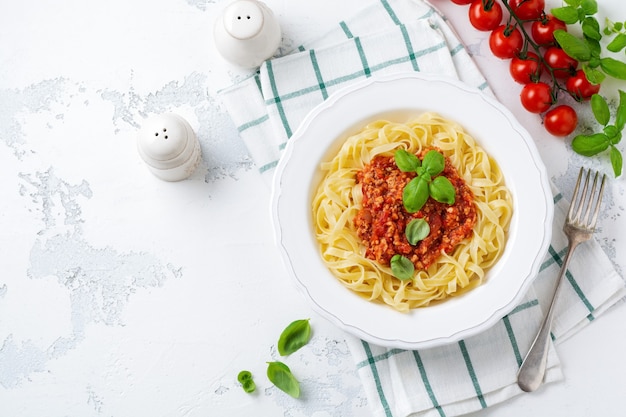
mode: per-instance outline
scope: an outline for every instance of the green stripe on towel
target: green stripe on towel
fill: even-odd
[[[511,344],[518,366],[521,366],[522,362],[522,358],[516,338],[510,320],[509,316],[505,316],[502,320],[505,326],[509,340]]]
[[[317,60],[314,49],[309,52],[311,62],[318,82],[319,90],[321,91],[323,99],[325,100],[328,98],[328,94]]]
[[[487,408],[487,405],[483,396],[479,382],[477,377],[468,351],[464,341],[462,339],[459,344],[463,357],[467,367],[468,372],[472,381],[476,394],[482,408]]]
[[[282,122],[283,127],[288,138],[292,136],[292,131],[287,119],[277,88],[272,66],[271,60],[267,60],[266,65],[267,71],[271,86],[273,97]]]
[[[428,395],[434,407],[438,412],[441,417],[445,417],[445,414],[438,401],[435,395],[427,375],[422,361],[418,351],[413,351],[413,355],[415,359],[421,378],[423,382]]]
[[[388,403],[383,390],[380,378],[378,371],[376,367],[376,360],[373,359],[372,353],[368,343],[362,340],[362,344],[368,358],[368,362],[373,376],[378,394],[386,416],[389,417],[393,417]]]
[[[368,79],[371,75],[371,71],[364,51],[361,43],[360,38],[356,37],[354,40],[358,52],[360,57],[361,63],[363,67],[363,73]]]

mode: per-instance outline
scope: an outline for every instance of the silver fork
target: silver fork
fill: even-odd
[[[596,192],[599,175],[597,171],[593,177],[593,182],[589,193],[591,169],[584,175],[585,168],[581,168],[563,229],[568,239],[569,247],[564,259],[554,290],[548,312],[543,321],[539,331],[517,374],[517,381],[519,386],[523,391],[530,392],[536,390],[542,383],[546,369],[550,335],[555,303],[558,297],[560,284],[563,280],[571,256],[578,245],[583,242],[590,239],[594,233],[604,189],[606,175],[602,176],[599,191]],[[584,183],[580,191],[581,182],[584,176]]]

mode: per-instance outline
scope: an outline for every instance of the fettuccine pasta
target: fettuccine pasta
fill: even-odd
[[[405,123],[397,123],[381,120],[366,125],[360,132],[349,137],[333,159],[320,165],[324,175],[313,199],[313,222],[323,261],[334,275],[349,289],[371,301],[384,303],[402,312],[415,308],[427,306],[434,301],[459,294],[482,284],[487,269],[497,261],[503,252],[512,213],[512,198],[497,164],[460,125],[433,113],[425,113]],[[377,155],[391,155],[399,148],[416,154],[427,148],[436,148],[448,159],[473,193],[477,217],[471,236],[459,243],[450,254],[443,252],[426,270],[417,270],[414,279],[401,281],[393,276],[390,267],[367,258],[364,246],[356,232],[353,220],[361,207],[362,191],[356,179],[357,173]]]

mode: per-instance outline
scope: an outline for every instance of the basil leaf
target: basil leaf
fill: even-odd
[[[396,164],[401,171],[406,172],[415,172],[421,165],[420,161],[417,156],[403,149],[398,149],[394,154],[394,159]]]
[[[422,218],[418,219],[412,219],[406,227],[405,231],[405,235],[408,241],[411,245],[416,245],[420,241],[427,237],[430,233],[430,227],[427,221]]]
[[[397,278],[401,280],[408,280],[413,278],[414,270],[414,264],[407,258],[401,255],[397,254],[391,258],[390,264],[393,275]]]
[[[417,174],[420,178],[421,179],[426,182],[430,182],[432,180],[432,176],[423,166],[417,170]]]
[[[620,132],[616,132],[618,133],[611,137],[610,136],[609,141],[610,145],[614,145],[618,144],[621,141],[622,137],[622,133]]]
[[[605,73],[617,79],[626,80],[626,63],[617,60],[609,57],[605,57],[600,60],[600,66]]]
[[[602,39],[602,35],[600,32],[600,26],[597,20],[593,17],[586,17],[583,21],[581,25],[583,34],[591,39],[598,41]]]
[[[616,113],[616,118],[615,123],[618,130],[621,132],[626,124],[626,94],[623,90],[618,90],[620,99],[618,107]]]
[[[603,131],[604,133],[610,141],[612,143],[613,143],[612,139],[616,137],[620,132],[618,130],[616,126],[612,125],[609,125],[604,127]]]
[[[440,153],[434,150],[429,150],[423,158],[422,165],[427,172],[432,176],[438,175],[444,170],[445,164],[444,156]]]
[[[588,61],[591,57],[591,50],[589,46],[586,42],[567,32],[565,30],[559,29],[560,30],[555,30],[553,34],[555,39],[567,55],[579,61]]]
[[[311,328],[308,319],[294,321],[287,326],[280,335],[277,346],[280,355],[285,356],[293,353],[308,343],[311,336]]]
[[[294,398],[299,398],[300,394],[300,387],[299,383],[292,373],[288,366],[281,362],[275,361],[277,362],[268,362],[267,375],[268,379],[278,388]]]
[[[619,33],[606,47],[608,51],[614,52],[618,52],[625,48],[626,46],[626,34],[622,33]]]
[[[592,56],[592,57],[587,64],[590,68],[594,68],[594,69],[600,66],[600,58],[598,57]],[[604,73],[602,73],[602,76],[605,77]]]
[[[578,22],[578,11],[576,7],[570,6],[561,7],[553,8],[552,7],[551,12],[553,16],[567,24],[574,24]]]
[[[591,102],[591,108],[595,118],[600,124],[604,126],[608,124],[610,117],[610,111],[607,103],[605,99],[600,95],[596,93],[592,95],[590,102]]]
[[[243,388],[246,393],[251,393],[255,391],[256,387],[256,386],[252,378],[252,376],[250,372],[246,370],[242,370],[238,375],[237,378],[240,383],[241,383]]]
[[[610,154],[610,158],[615,177],[621,176],[623,162],[622,155],[619,150],[615,147],[611,146]]]
[[[241,370],[243,371],[240,371],[237,377],[238,381],[242,383],[247,380],[253,379],[252,378],[252,376],[250,372],[246,370]]]
[[[575,152],[581,155],[586,156],[593,156],[607,149],[609,145],[609,140],[605,134],[601,133],[598,133],[590,135],[579,135],[575,137],[572,142],[572,147]]]
[[[588,65],[583,65],[582,68],[585,74],[588,81],[593,84],[599,84],[604,80],[606,76],[605,75],[602,71],[592,68]]]
[[[437,201],[448,204],[453,204],[455,201],[455,189],[451,182],[445,177],[439,176],[432,181],[429,186],[430,196]]]
[[[254,381],[252,380],[247,380],[242,383],[242,387],[245,392],[247,393],[251,393],[255,391],[256,387],[256,385]]]
[[[586,15],[593,15],[597,13],[598,9],[597,1],[595,0],[582,0],[580,6]]]
[[[423,206],[429,197],[428,182],[421,177],[415,177],[403,188],[403,204],[405,208],[409,213],[413,213],[419,211]]]
[[[596,67],[599,66],[599,59],[602,52],[602,48],[599,41],[585,36],[584,40],[587,44],[591,52],[591,57],[589,61],[593,60],[597,61],[597,63]]]

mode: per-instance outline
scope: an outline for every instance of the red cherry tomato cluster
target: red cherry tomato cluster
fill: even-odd
[[[543,114],[544,126],[549,133],[556,136],[567,136],[574,131],[578,123],[576,111],[568,104],[559,104],[559,92],[567,93],[578,101],[587,100],[600,89],[600,85],[590,84],[583,71],[578,69],[578,62],[566,54],[557,44],[554,37],[554,30],[567,30],[566,24],[545,12],[545,0],[450,0],[458,5],[469,5],[468,12],[469,21],[477,30],[490,32],[489,39],[489,48],[495,56],[502,59],[510,59],[509,71],[512,78],[523,86],[520,95],[521,104],[529,112]]]

